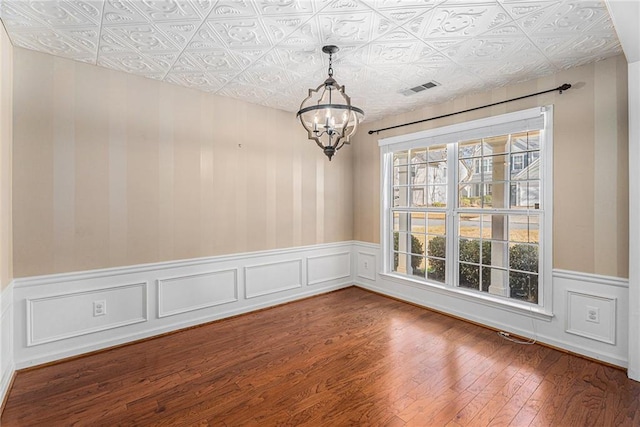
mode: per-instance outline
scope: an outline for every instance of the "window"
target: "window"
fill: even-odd
[[[383,158],[383,249],[385,253],[385,271],[393,276],[493,300],[498,303],[520,304],[525,307],[540,306],[550,311],[550,291],[544,289],[545,275],[550,273],[550,227],[551,181],[544,171],[551,172],[551,107],[530,110],[380,141]]]

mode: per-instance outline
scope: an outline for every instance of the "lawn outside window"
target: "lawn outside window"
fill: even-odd
[[[551,312],[551,272],[552,106],[517,112],[401,136],[380,140],[382,177],[382,226],[383,274],[439,287],[496,301],[536,308]]]

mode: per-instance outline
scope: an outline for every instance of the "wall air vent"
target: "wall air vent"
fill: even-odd
[[[435,81],[431,81],[424,84],[419,85],[415,87],[404,90],[400,92],[406,96],[412,95],[416,93],[424,91],[424,90],[432,88],[441,85]]]

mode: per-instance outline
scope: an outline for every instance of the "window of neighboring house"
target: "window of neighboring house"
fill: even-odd
[[[455,291],[500,301],[521,302],[526,307],[537,306],[543,311],[550,311],[551,227],[551,106],[543,109],[539,108],[379,141],[383,157],[383,250],[385,254],[385,272],[397,278],[406,277],[424,284],[436,284]],[[386,194],[393,194],[392,202]]]

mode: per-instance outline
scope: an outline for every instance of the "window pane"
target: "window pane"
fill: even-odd
[[[506,204],[505,189],[508,187],[506,182],[485,182],[482,186],[482,192],[483,196],[481,199],[483,209],[484,208],[505,208]]]
[[[444,236],[428,236],[428,250],[427,255],[431,257],[446,258],[446,241]]]
[[[538,276],[535,274],[530,274],[514,272],[509,273],[510,297],[512,298],[534,303],[538,303]]]
[[[431,234],[442,235],[446,235],[446,223],[445,219],[447,214],[443,213],[429,213],[427,223],[427,233]]]
[[[446,274],[446,261],[438,259],[428,258],[427,261],[428,262],[427,267],[427,278],[431,280],[437,281],[443,283],[445,282]]]
[[[393,230],[396,231],[408,231],[408,228],[407,213],[401,212],[394,212],[393,215]]]
[[[401,273],[407,273],[407,268],[406,268],[409,255],[402,253],[398,252],[394,252],[394,271]]]
[[[411,206],[416,207],[422,207],[426,206],[426,192],[424,187],[410,187],[411,201]]]
[[[514,215],[509,215],[509,241],[514,242],[536,243],[539,242],[539,220],[538,216]]]
[[[507,227],[508,215],[493,214],[491,215],[482,215],[482,237],[488,239],[504,241],[508,240],[507,239]]]
[[[482,167],[480,158],[469,158],[467,159],[462,159],[458,161],[458,179],[460,183],[481,182],[481,171]]]
[[[495,268],[491,268],[483,267],[483,291],[490,292],[489,287],[491,286],[495,289],[509,289],[508,277],[508,273],[506,270]],[[495,293],[495,290],[491,290]]]
[[[425,235],[423,234],[412,234],[411,237],[412,241],[410,251],[414,254],[424,255],[425,239],[426,241]]]
[[[400,152],[395,152],[393,155],[393,162],[394,166],[403,165],[408,163],[408,152],[406,151],[398,151]]]
[[[431,162],[446,161],[447,157],[447,150],[446,146],[434,146],[429,148],[428,161]]]
[[[394,180],[393,184],[394,186],[403,185],[407,185],[408,183],[408,166],[397,166],[399,167],[394,167]]]
[[[428,164],[427,175],[427,184],[446,184],[446,162],[432,162]]]
[[[501,135],[503,136],[498,136],[486,138],[483,139],[483,155],[486,156],[496,154],[504,153],[508,152],[509,147],[508,143],[509,139],[509,135]]]
[[[447,194],[447,190],[446,186],[440,185],[434,186],[428,186],[427,191],[428,205],[431,207],[446,207],[447,197],[446,199]]]
[[[411,222],[411,231],[414,232],[423,233],[426,231],[425,222],[425,214],[423,213],[412,213],[410,214]]]
[[[408,187],[394,187],[393,191],[394,195],[393,206],[396,207],[406,207],[408,199],[407,196]]]
[[[483,181],[501,181],[507,179],[506,170],[507,172],[507,156],[501,155],[494,155],[496,156],[484,157],[482,160]]]
[[[424,164],[410,165],[411,174],[410,181],[411,185],[425,185],[427,182],[427,163],[422,163]]]
[[[540,149],[540,131],[531,131],[511,135],[511,139],[510,144],[512,153],[525,151],[536,150]]]
[[[423,149],[417,149],[411,150],[411,162],[412,164],[421,163],[425,163],[427,158],[427,149],[425,148]]]
[[[463,158],[476,157],[481,155],[481,140],[472,140],[464,142],[458,144],[458,152],[459,158]]]
[[[540,163],[539,152],[531,152],[527,153],[511,154],[511,181],[519,181],[533,179],[540,179]]]
[[[508,260],[508,247],[506,242],[498,242],[492,241],[490,242],[483,242],[483,245],[488,246],[489,254],[485,254],[486,250],[483,253],[483,264],[488,266],[497,267],[501,267],[506,268]]]
[[[459,239],[459,260],[463,262],[467,262],[479,264],[480,262],[480,240],[472,239]]]
[[[538,273],[538,261],[539,263],[538,249],[538,245],[520,244],[511,244],[509,250],[509,269]]]
[[[422,278],[425,278],[426,265],[426,261],[425,257],[419,256],[412,256],[412,275],[415,276]]]
[[[477,214],[460,214],[459,217],[459,237],[475,237],[479,238],[481,235],[481,216]]]
[[[510,194],[510,204],[511,208],[515,208],[538,209],[540,206],[540,186],[539,181],[526,181],[524,182],[515,182],[511,183]]]
[[[458,189],[459,197],[459,207],[466,208],[477,208],[481,207],[482,184],[461,184]]]
[[[462,287],[474,289],[479,289],[480,281],[480,267],[478,266],[464,263],[460,262],[459,265],[459,286]]]

